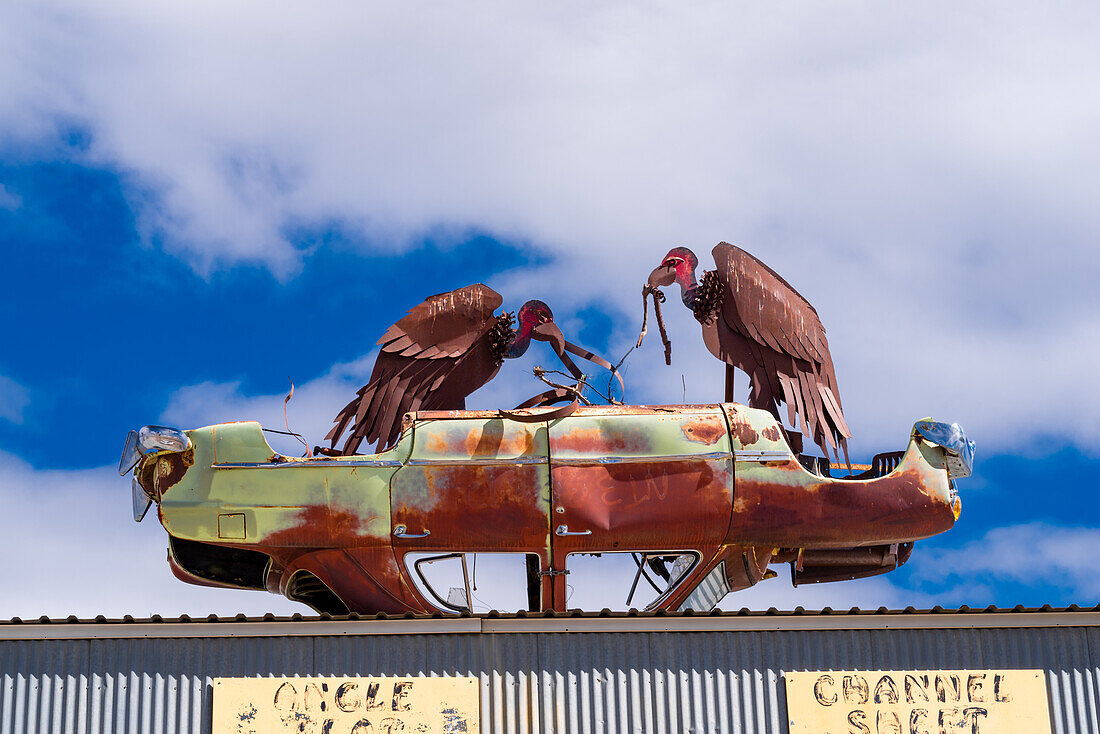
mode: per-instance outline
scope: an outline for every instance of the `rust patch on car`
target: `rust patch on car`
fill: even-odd
[[[774,442],[779,441],[781,437],[778,428],[774,426],[770,426],[763,429],[760,435],[764,438]]]
[[[295,523],[290,527],[265,535],[261,541],[263,545],[305,547],[349,546],[374,545],[380,542],[378,538],[365,529],[371,521],[376,520],[378,516],[364,517],[346,510],[335,510],[327,505],[310,505],[303,508],[298,512]]]
[[[467,436],[465,442],[465,449],[468,455],[477,457],[508,456],[521,456],[535,453],[534,432],[526,430],[515,432],[505,437],[503,422],[490,426],[483,426],[479,431],[471,431]]]
[[[770,469],[767,480],[739,475],[737,482],[737,500],[727,542],[749,545],[807,547],[833,547],[859,544],[900,542],[929,537],[953,527],[954,519],[949,505],[930,495],[918,470],[908,469],[878,480],[862,482],[825,481],[799,481],[804,473],[793,461],[786,466]]]
[[[359,608],[374,609],[379,595],[383,595],[390,600],[394,611],[403,611],[420,609],[426,612],[433,610],[430,606],[421,601],[403,575],[391,547],[349,549],[345,552],[366,577],[370,578],[378,590],[369,598],[364,598],[364,594],[356,588],[352,600]]]
[[[452,448],[446,439],[445,435],[439,432],[427,433],[427,439],[425,448],[428,453],[440,455],[445,454]],[[426,431],[422,431],[420,437],[424,437]]]
[[[597,428],[579,428],[557,435],[551,435],[550,440],[551,456],[556,452],[572,452],[580,454],[613,455],[629,455],[646,454],[651,450],[651,444],[647,432],[639,429],[631,430],[627,425],[617,426],[605,424]]]
[[[673,545],[691,548],[693,543],[720,542],[728,527],[732,497],[732,476],[725,461],[684,461],[670,464],[656,461],[595,466],[557,466],[552,471],[555,502],[563,511],[554,515],[555,524],[563,523],[581,530],[591,530],[593,534],[570,539],[579,547],[619,547],[637,549],[658,548]]]
[[[759,439],[759,434],[749,423],[739,421],[735,422],[731,421],[730,434],[742,446],[750,446],[756,443]]]
[[[721,556],[724,560],[727,577],[732,592],[750,587],[758,583],[765,578],[768,566],[773,560],[773,549],[750,546],[746,547],[733,545],[724,547]]]
[[[286,593],[286,584],[298,570],[305,570],[316,576],[330,588],[351,611],[397,613],[411,611],[422,612],[431,611],[411,595],[397,568],[392,554],[388,548],[327,549],[299,556],[285,572],[282,593]]]
[[[717,443],[726,433],[725,425],[719,416],[702,416],[683,423],[680,429],[688,440],[710,445]]]
[[[425,447],[426,453],[441,456],[468,457],[504,457],[529,455],[535,453],[535,436],[533,432],[524,430],[507,432],[502,421],[490,421],[483,424],[469,424],[468,430],[429,433]]]
[[[551,451],[574,451],[587,452],[602,442],[602,431],[597,428],[575,428],[566,433],[551,436]]]
[[[436,547],[469,550],[545,550],[548,543],[549,525],[545,466],[486,466],[405,467],[394,478],[392,523],[406,525],[411,535],[429,531],[432,535],[416,543],[417,548]],[[407,542],[395,538],[395,545],[406,546]]]
[[[157,457],[153,471],[153,484],[161,496],[170,488],[182,479],[188,468],[194,464],[194,452],[192,448],[180,453],[169,453]]]

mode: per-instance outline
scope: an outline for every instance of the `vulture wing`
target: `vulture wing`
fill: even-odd
[[[334,427],[326,437],[334,447],[349,425],[352,429],[342,452],[353,455],[364,438],[369,443],[379,442],[379,449],[393,445],[400,436],[402,416],[409,411],[463,409],[465,397],[491,379],[500,366],[499,359],[492,355],[488,335],[497,318],[493,313],[504,302],[500,295],[482,283],[429,297],[386,331],[377,343],[381,346],[369,383],[359,390],[358,395],[336,417]]]
[[[720,243],[712,251],[723,288],[721,319],[726,326],[746,338],[751,354],[744,358],[743,365],[752,383],[750,405],[775,410],[773,403],[786,402],[790,424],[797,427],[796,415],[802,415],[803,432],[812,437],[828,455],[827,445],[836,453],[838,444],[845,448],[851,434],[844,419],[832,361],[824,328],[814,307],[785,280],[753,255],[729,243]]]

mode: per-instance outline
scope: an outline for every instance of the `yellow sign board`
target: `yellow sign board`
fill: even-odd
[[[474,734],[479,731],[479,681],[473,677],[429,678],[352,677],[348,678],[218,678],[214,680],[213,713],[213,734],[398,734],[416,734],[422,732],[457,734]]]
[[[790,734],[1051,734],[1045,675],[1038,670],[934,671],[911,670],[907,671],[829,671],[784,673]]]

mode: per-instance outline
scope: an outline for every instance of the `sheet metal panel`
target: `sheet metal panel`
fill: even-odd
[[[0,646],[0,733],[47,732],[83,732],[88,730],[90,693],[87,672],[89,647],[87,641],[47,641],[49,644]]]
[[[746,734],[787,734],[782,672],[789,670],[946,668],[1038,668],[1046,670],[1051,700],[1052,730],[1060,734],[1098,734],[1100,628],[1063,627],[1035,629],[875,630],[704,632],[469,634],[369,636],[300,636],[244,638],[28,640],[0,641],[0,734],[103,732],[204,733],[210,731],[212,678],[222,676],[394,675],[473,676],[480,678],[483,731],[515,733],[742,732]]]

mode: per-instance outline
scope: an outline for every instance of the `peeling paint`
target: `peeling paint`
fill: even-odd
[[[726,435],[727,431],[723,421],[716,417],[708,417],[691,420],[682,424],[681,429],[688,440],[695,441],[709,445],[713,445]]]

